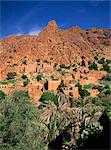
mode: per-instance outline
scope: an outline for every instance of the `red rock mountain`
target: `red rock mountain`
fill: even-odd
[[[55,21],[52,21],[48,23],[47,27],[42,30],[38,35],[30,36],[32,35],[21,35],[19,36],[13,35],[6,37],[0,41],[0,66],[1,70],[6,67],[10,65],[18,64],[18,63],[22,58],[27,57],[30,61],[32,60],[39,59],[43,61],[46,60],[51,61],[55,63],[62,64],[67,64],[74,63],[78,59],[83,56],[87,59],[93,60],[94,56],[93,52],[94,50],[101,53],[105,57],[109,57],[109,52],[111,48],[110,37],[111,39],[111,29],[107,29],[93,28],[86,30],[82,30],[78,27],[75,27],[64,30],[58,29],[58,27]]]

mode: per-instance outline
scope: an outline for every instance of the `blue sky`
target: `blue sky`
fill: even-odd
[[[102,0],[98,0],[94,1],[93,0],[85,1],[14,1],[4,0],[6,1],[1,1],[1,27],[0,38],[2,38],[11,34],[18,34],[16,35],[25,34],[34,34],[40,32],[40,31],[43,27],[47,25],[47,23],[51,20],[55,20],[60,28],[63,29],[69,28],[76,25],[80,26],[81,29],[85,29],[93,27],[108,28],[110,27],[110,8],[109,1]]]

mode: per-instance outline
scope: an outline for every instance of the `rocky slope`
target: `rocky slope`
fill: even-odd
[[[39,35],[32,36],[28,35],[22,35],[20,36],[12,35],[5,38],[0,41],[0,65],[1,71],[3,68],[7,68],[7,66],[11,65],[17,65],[21,64],[19,63],[22,58],[27,57],[30,62],[36,60],[40,59],[42,61],[46,60],[50,61],[54,63],[63,64],[69,65],[80,60],[80,58],[84,56],[86,60],[87,59],[94,60],[94,53],[92,52],[100,53],[105,57],[109,59],[111,58],[110,50],[111,48],[110,37],[111,39],[111,29],[107,29],[93,28],[86,30],[82,30],[78,27],[74,27],[69,29],[64,30],[58,29],[58,27],[55,21],[52,21],[48,23],[47,27],[42,30],[39,34]]]

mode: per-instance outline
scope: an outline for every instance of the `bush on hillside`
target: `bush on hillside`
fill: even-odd
[[[53,103],[57,105],[58,103],[58,98],[56,94],[53,93],[55,92],[49,91],[44,91],[41,97],[40,101],[44,103],[48,103],[50,101],[55,102]]]
[[[17,76],[16,72],[9,72],[7,75],[7,80],[14,79],[15,77],[16,76]]]
[[[61,68],[70,69],[70,66],[66,66],[65,64],[61,64],[59,67]]]
[[[105,58],[101,58],[98,62],[100,64],[104,64],[105,62]]]
[[[97,64],[95,63],[92,64],[88,66],[90,67],[88,67],[90,71],[91,70],[98,70]]]
[[[27,79],[27,76],[23,74],[21,77],[23,79]]]
[[[29,81],[29,79],[25,79],[27,80],[23,81],[23,85],[24,87],[28,85]]]
[[[38,82],[42,79],[42,76],[41,75],[37,75],[36,78]]]

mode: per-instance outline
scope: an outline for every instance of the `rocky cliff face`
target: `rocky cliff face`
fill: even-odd
[[[48,23],[47,27],[42,30],[37,36],[23,35],[19,36],[13,35],[7,37],[0,41],[0,65],[1,71],[4,67],[6,70],[7,66],[19,65],[22,58],[26,57],[30,61],[29,62],[40,59],[42,61],[46,60],[50,61],[54,63],[63,64],[73,64],[77,61],[82,57],[83,57],[87,60],[89,59],[93,61],[94,59],[94,55],[93,51],[101,53],[104,57],[109,57],[109,52],[111,48],[110,37],[111,39],[111,29],[101,29],[93,28],[86,30],[82,30],[78,27],[74,27],[69,29],[64,30],[58,29],[58,27],[55,21],[52,21]]]

